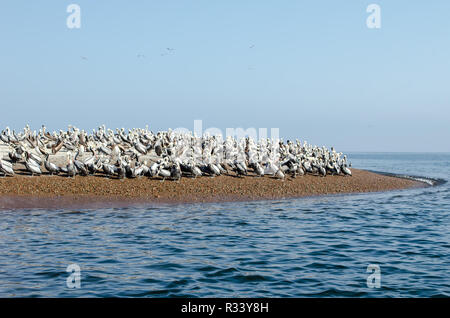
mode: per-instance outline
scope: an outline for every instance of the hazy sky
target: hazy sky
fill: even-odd
[[[344,151],[450,151],[450,1],[338,1],[182,0],[137,1],[87,0],[51,1],[1,0],[0,5],[0,128],[7,126],[20,130],[26,123],[37,129],[44,123],[51,129],[65,129],[69,123],[89,130],[103,123],[111,127],[144,127],[147,123],[153,131],[179,127],[193,128],[193,120],[202,119],[204,127],[280,128],[280,135],[286,139],[297,137],[315,144],[333,146]],[[373,2],[381,6],[381,29],[368,29],[366,7]],[[73,2],[81,7],[81,29],[69,29],[66,24],[67,8]]]

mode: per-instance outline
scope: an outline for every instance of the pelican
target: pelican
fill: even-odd
[[[261,165],[257,162],[254,165],[254,170],[256,174],[260,177],[264,176],[264,170]]]
[[[67,162],[68,162],[66,166],[67,174],[68,177],[72,176],[73,179],[77,173],[77,169],[72,158],[72,154],[69,152],[67,156]]]
[[[217,176],[233,171],[238,177],[248,175],[249,168],[254,175],[261,176],[268,174],[276,178],[284,179],[287,173],[293,176],[309,174],[318,176],[335,175],[351,176],[351,164],[345,155],[334,148],[321,147],[296,139],[295,142],[290,140],[264,138],[257,140],[247,137],[239,139],[228,136],[224,139],[220,136],[205,134],[201,136],[191,132],[177,132],[172,130],[153,132],[148,127],[131,129],[119,128],[113,130],[101,125],[90,133],[70,125],[68,129],[50,132],[43,126],[37,132],[28,125],[21,131],[12,130],[8,127],[0,133],[0,142],[11,149],[8,153],[10,161],[2,161],[3,170],[11,168],[13,172],[16,164],[24,161],[26,168],[32,175],[41,174],[42,164],[51,175],[61,171],[70,176],[79,175],[90,175],[102,170],[108,176],[128,177],[132,178],[143,176],[169,178],[176,180],[183,176],[200,177],[204,175]],[[49,154],[55,155],[69,152],[67,164],[50,163]],[[72,159],[72,153],[77,155]]]
[[[304,161],[303,163],[303,167],[305,171],[309,173],[313,173],[313,171],[310,161]]]
[[[8,153],[8,155],[12,163],[15,163],[21,160],[22,160],[22,155],[23,153],[19,147],[18,149],[14,149],[13,151]]]
[[[64,145],[65,144],[61,141],[58,142],[58,143],[51,146],[52,152],[54,154],[55,154],[61,150],[61,149]]]
[[[324,177],[325,177],[327,173],[325,168],[321,165],[318,165],[319,173],[319,175],[323,176]]]
[[[87,176],[89,173],[88,169],[85,163],[84,162],[77,159],[80,153],[81,152],[77,152],[77,153],[72,161],[73,162],[75,166],[75,171],[76,169],[79,173],[80,171],[80,175]]]
[[[155,152],[157,156],[161,156],[163,152],[161,145],[160,146],[159,144],[155,146]]]
[[[101,145],[98,150],[102,152],[107,155],[111,155],[112,154],[112,150],[103,145]]]
[[[149,174],[150,170],[150,169],[147,165],[147,161],[144,161],[142,165],[141,166],[142,171],[142,175],[145,176]]]
[[[184,165],[180,165],[180,167],[183,172],[184,169],[187,173],[195,178],[202,176],[202,173],[200,168],[196,166],[194,162],[192,161]]]
[[[0,133],[0,137],[1,141],[2,141],[7,144],[10,142],[10,139],[8,135],[4,132],[1,135]]]
[[[237,176],[240,176],[247,175],[247,170],[245,166],[245,163],[236,161],[234,163],[234,171],[236,172]]]
[[[102,167],[104,172],[107,176],[111,176],[115,174],[115,168],[114,166],[107,163],[103,163]]]
[[[13,176],[15,174],[13,169],[12,164],[11,164],[8,162],[1,159],[0,160],[0,171],[2,171],[5,175],[9,175]]]
[[[126,168],[125,168],[123,163],[121,159],[120,162],[120,163],[116,170],[117,170],[118,178],[120,179],[124,179],[126,176]]]
[[[297,170],[296,174],[301,176],[305,175],[305,172],[302,166],[302,164],[299,164]]]
[[[276,173],[274,175],[275,178],[279,179],[283,179],[285,178],[285,174],[283,173],[281,169],[278,169]]]
[[[173,180],[179,181],[181,178],[182,174],[180,166],[177,162],[176,164],[173,164],[171,168],[170,175]]]
[[[146,155],[145,154],[147,153],[147,149],[144,145],[139,142],[136,142],[134,146],[136,150],[142,154]]]
[[[35,154],[30,152],[29,155],[30,155],[30,159],[31,159],[36,162],[39,166],[42,164],[42,159],[40,158],[41,157]]]
[[[162,182],[166,180],[165,179],[171,176],[171,172],[169,170],[162,168],[161,164],[158,168],[158,170],[157,175],[163,177]]]
[[[279,169],[270,159],[266,164],[266,166],[264,170],[264,174],[270,175],[274,176],[277,172]]]
[[[207,166],[207,169],[210,174],[212,177],[220,175],[221,173],[220,169],[214,164],[213,163],[209,163]]]
[[[347,164],[343,164],[341,168],[342,171],[345,175],[352,176],[352,172],[351,171],[347,166]]]
[[[45,159],[44,165],[46,169],[49,173],[50,175],[57,174],[58,174],[59,170],[59,169],[55,164],[50,162],[49,159],[49,154],[46,155],[46,161]]]
[[[31,173],[31,176],[34,176],[35,174],[40,175],[42,174],[42,172],[39,165],[32,159],[29,152],[26,152],[26,156],[25,165],[26,169]]]

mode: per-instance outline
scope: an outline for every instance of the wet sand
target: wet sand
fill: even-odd
[[[353,176],[331,176],[321,177],[309,175],[295,178],[288,177],[283,181],[266,176],[261,178],[254,176],[241,177],[229,176],[190,178],[183,178],[178,182],[169,180],[163,181],[144,177],[133,179],[110,179],[100,175],[86,177],[78,176],[72,178],[61,176],[51,176],[45,175],[32,177],[25,175],[19,175],[0,178],[0,209],[31,208],[85,208],[118,207],[149,203],[186,203],[209,202],[245,201],[303,197],[320,195],[385,191],[428,186],[424,183],[412,180],[378,174],[362,170],[352,169]]]

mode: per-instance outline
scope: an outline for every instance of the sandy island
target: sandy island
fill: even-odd
[[[397,177],[387,176],[357,169],[352,169],[353,177],[335,176],[320,177],[311,175],[294,178],[287,176],[284,181],[268,177],[247,176],[242,178],[228,175],[215,177],[183,178],[178,182],[168,180],[164,181],[144,177],[133,179],[112,179],[99,175],[86,177],[78,176],[74,178],[59,176],[52,176],[44,175],[37,177],[22,175],[0,178],[0,209],[29,208],[68,208],[119,207],[142,203],[186,203],[209,202],[244,201],[302,197],[320,195],[385,191],[428,186],[424,183]]]

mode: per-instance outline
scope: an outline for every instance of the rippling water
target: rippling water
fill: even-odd
[[[284,200],[238,203],[168,205],[92,210],[26,210],[0,211],[0,296],[77,297],[103,296],[170,297],[301,297],[305,296],[372,297],[411,297],[450,296],[450,236],[449,231],[450,191],[449,182],[436,187],[381,193],[344,195]],[[366,169],[447,179],[450,174],[450,154],[359,154],[350,155],[354,166]],[[67,266],[74,263],[81,268],[81,289],[70,289],[66,286]],[[381,274],[380,288],[368,288],[366,267],[370,264],[380,265]]]

